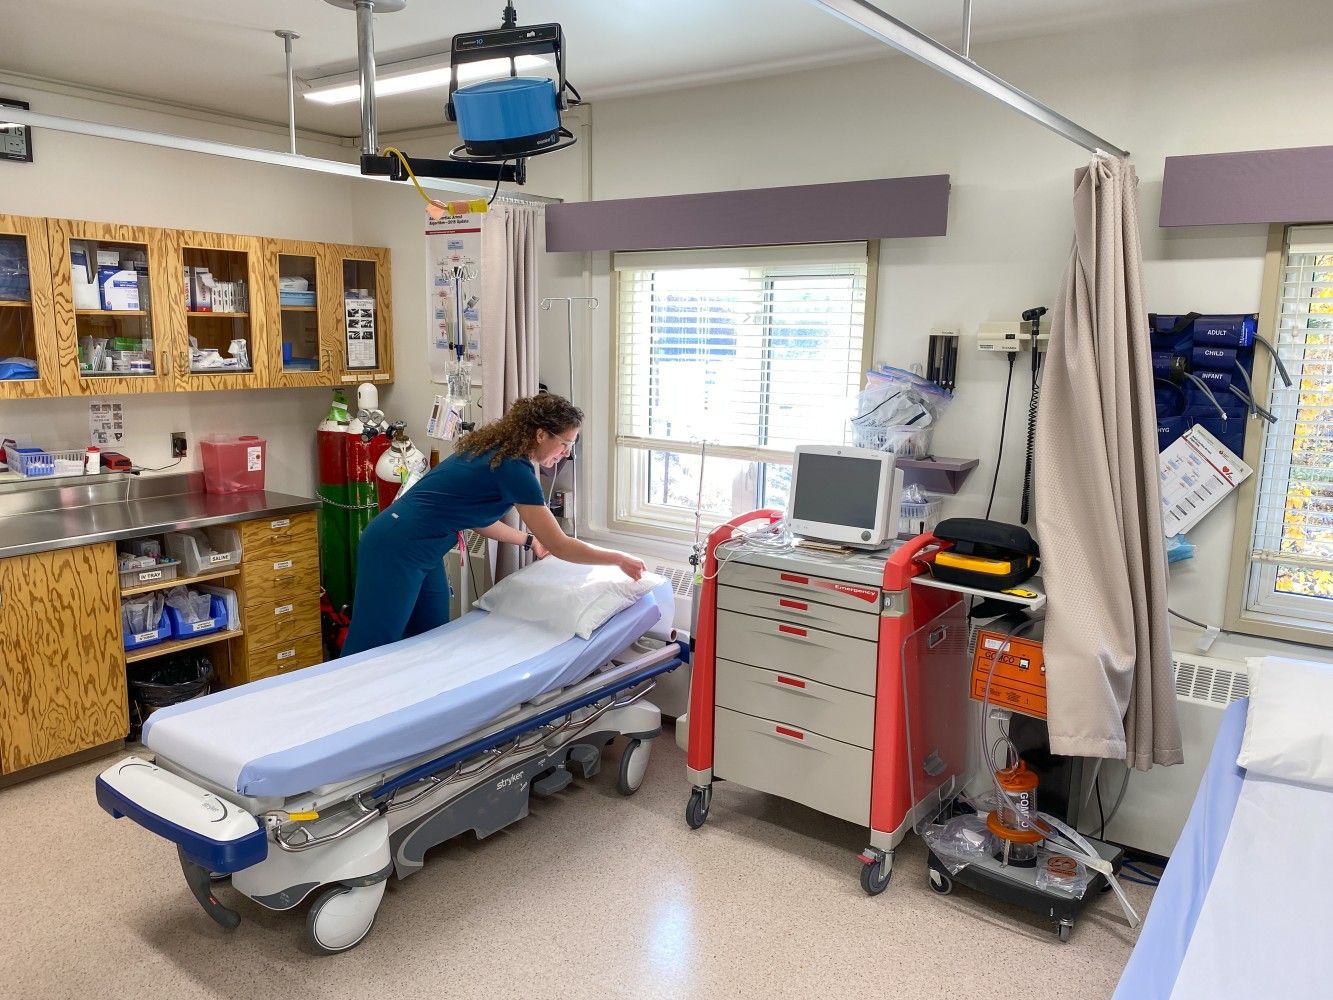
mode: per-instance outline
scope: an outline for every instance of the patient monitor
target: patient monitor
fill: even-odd
[[[868,449],[832,446],[800,446],[795,449],[791,490],[787,513],[789,530],[798,536],[865,549],[883,548],[896,538],[903,476],[895,467],[894,454]]]

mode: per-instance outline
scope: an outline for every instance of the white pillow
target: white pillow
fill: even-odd
[[[1268,656],[1249,659],[1250,698],[1244,736],[1237,764],[1251,774],[1333,789],[1333,664]]]
[[[507,577],[486,593],[475,605],[485,610],[540,624],[587,639],[596,628],[663,581],[662,577],[646,572],[636,583],[616,567],[576,565],[548,556]]]

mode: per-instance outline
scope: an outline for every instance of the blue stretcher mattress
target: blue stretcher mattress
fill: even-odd
[[[1249,699],[1239,699],[1224,711],[1210,759],[1182,834],[1162,876],[1137,943],[1112,1000],[1167,1000],[1171,995],[1215,873],[1245,779],[1245,771],[1235,764],[1243,739]]]
[[[579,681],[663,621],[669,627],[674,604],[669,582],[663,582],[598,628],[587,641],[478,610],[430,632],[383,647],[158,710],[147,720],[142,743],[172,762],[243,796],[284,798],[392,768],[479,731],[511,708]]]

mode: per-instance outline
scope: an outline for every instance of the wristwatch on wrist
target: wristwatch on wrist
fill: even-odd
[[[525,540],[523,544],[523,549],[526,551],[531,551],[533,546],[534,538],[532,533],[528,532]]]

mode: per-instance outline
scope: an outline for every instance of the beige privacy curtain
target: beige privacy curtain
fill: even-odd
[[[1167,624],[1167,573],[1158,484],[1155,409],[1138,223],[1137,178],[1134,167],[1117,158],[1099,157],[1076,173],[1073,252],[1054,311],[1050,348],[1044,370],[1036,435],[1035,480],[1040,490],[1036,521],[1043,554],[1043,577],[1049,598],[1045,637],[1051,750],[1060,754],[1124,759],[1139,770],[1182,761]]]
[[[488,422],[499,418],[515,399],[535,395],[538,389],[538,341],[537,326],[539,253],[544,249],[544,208],[539,206],[496,204],[483,216],[481,246],[482,316],[481,320],[482,374],[481,419]],[[512,546],[500,545],[494,561],[496,581],[522,566],[524,553]],[[517,527],[517,516],[511,513],[505,521]]]

